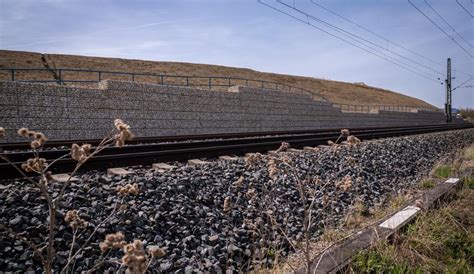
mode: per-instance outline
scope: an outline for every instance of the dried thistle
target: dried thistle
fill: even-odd
[[[282,142],[280,146],[276,151],[278,153],[284,151],[286,151],[289,147],[290,149],[290,144],[286,142]]]
[[[80,218],[77,212],[77,210],[69,210],[66,214],[64,219],[68,224],[69,222],[70,227],[74,229],[86,227],[87,223],[84,219]]]
[[[107,234],[104,241],[99,244],[99,246],[101,250],[101,252],[105,252],[109,250],[110,249],[120,249],[124,247],[127,243],[124,240],[124,236],[122,232],[118,232],[111,234]]]
[[[152,246],[148,247],[149,256],[154,257],[159,257],[157,258],[163,257],[167,254],[166,253],[163,249],[158,246]]]
[[[329,140],[327,141],[328,145],[333,146],[336,144],[331,140]]]
[[[138,189],[139,189],[138,185],[135,183],[133,184],[127,184],[124,186],[118,186],[116,189],[117,192],[119,196],[133,195],[134,196],[138,195],[139,193]]]
[[[0,139],[3,139],[5,136],[5,129],[2,127],[0,127]]]
[[[345,136],[349,136],[350,135],[350,131],[347,129],[342,129],[341,132],[342,135]]]
[[[261,160],[262,156],[260,153],[256,153],[252,154],[245,159],[245,164],[247,167],[251,167],[254,166]]]
[[[279,172],[280,171],[278,167],[278,162],[275,158],[271,158],[268,162],[268,166],[267,168],[269,175],[272,179],[276,179],[275,178]]]
[[[232,197],[228,196],[224,199],[223,209],[225,213],[226,212],[230,210],[231,208],[231,198]]]
[[[30,147],[33,149],[37,149],[43,146],[44,144],[47,140],[47,138],[43,133],[39,132],[32,131],[27,128],[20,128],[17,133],[21,136],[24,137],[32,137],[36,140],[32,140],[30,144]]]
[[[22,127],[24,128],[20,128],[17,132],[19,136],[24,137],[28,137],[29,132],[30,132],[28,128],[26,128]]]
[[[349,190],[352,185],[352,180],[350,176],[348,175],[347,175],[340,181],[336,182],[336,187],[341,189],[345,191]]]
[[[21,165],[22,169],[26,171],[26,172],[30,172],[34,171],[35,172],[40,173],[47,167],[47,163],[46,159],[42,158],[29,158],[26,162]]]
[[[116,147],[121,147],[125,145],[125,141],[133,140],[134,136],[130,131],[130,127],[129,125],[124,123],[121,119],[115,119],[114,123],[119,133],[114,136],[115,142]]]
[[[145,252],[142,241],[138,240],[134,240],[134,242],[126,245],[123,248],[125,254],[122,258],[122,264],[127,266],[127,270],[131,273],[143,273],[147,270],[148,258]]]
[[[37,140],[33,140],[30,144],[31,148],[34,149],[39,149],[37,148],[41,147],[41,143]]]
[[[92,146],[89,144],[83,144],[82,146],[76,145],[78,144],[73,144],[71,147],[71,157],[75,160],[81,163],[85,162],[87,160],[91,153]]]
[[[351,145],[349,146],[354,146],[354,147],[358,145],[361,141],[360,139],[352,135],[348,136],[347,137],[347,142]]]

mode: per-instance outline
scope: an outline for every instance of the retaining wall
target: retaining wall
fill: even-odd
[[[120,118],[129,123],[137,136],[153,136],[224,133],[298,130],[323,128],[414,125],[443,123],[445,118],[442,112],[404,112],[382,111],[378,113],[345,113],[328,102],[314,100],[311,95],[237,86],[225,91],[211,91],[127,82],[105,81],[100,84],[100,89],[91,89],[63,86],[14,82],[0,82],[0,123],[7,131],[7,141],[22,140],[14,134],[19,127],[26,127],[43,132],[51,139],[103,138],[112,128],[114,118]]]

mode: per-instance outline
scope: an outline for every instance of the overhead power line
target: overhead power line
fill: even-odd
[[[294,10],[299,13],[328,27],[331,28],[349,38],[353,40],[357,43],[359,43],[370,49],[379,53],[391,59],[415,70],[419,69],[409,64],[404,63],[386,54],[388,52],[403,59],[436,73],[433,77],[437,79],[439,75],[443,75],[443,73],[435,70],[418,62],[404,56],[385,47],[373,42],[366,39],[358,35],[353,33],[354,32],[347,31],[319,18],[318,18],[311,14],[305,12],[299,9],[294,6],[291,6],[282,1],[277,0],[277,2],[289,8]],[[372,45],[384,51],[382,53],[378,50],[373,47],[366,45],[368,44]],[[431,75],[426,73],[424,74]]]
[[[370,33],[378,37],[383,40],[387,41],[387,43],[390,43],[411,53],[425,60],[437,65],[445,67],[445,64],[435,61],[432,59],[418,52],[416,52],[380,34],[354,21],[327,7],[320,4],[313,0],[310,0],[311,3],[344,20]],[[458,72],[459,72],[469,76],[473,76],[470,74],[462,71],[456,70],[453,71]]]
[[[317,26],[312,24],[308,21],[306,21],[291,14],[275,7],[267,3],[260,0],[257,0],[257,2],[270,8],[303,23],[340,40],[351,45],[360,49],[368,53],[378,57],[387,61],[399,67],[409,71],[422,77],[432,81],[438,82],[438,81],[419,72],[389,59],[384,56],[367,49],[345,39]]]
[[[471,77],[467,79],[460,84],[451,90],[453,91],[458,88],[462,88],[463,87],[462,85],[473,79],[474,79],[474,77]],[[468,86],[463,86],[466,87],[470,87]]]
[[[456,0],[457,4],[471,17],[474,17],[474,15],[469,12],[458,0]],[[471,3],[474,3],[472,0],[471,1]]]
[[[466,43],[472,48],[473,46],[470,42],[466,40],[463,36],[456,31],[454,27],[445,20],[432,6],[427,0],[424,0],[424,1],[429,8],[442,20],[450,27],[452,31],[456,34]]]
[[[312,4],[313,4],[329,12],[346,21],[351,23],[360,28],[384,40],[409,52],[430,62],[441,66],[445,66],[445,64],[443,64],[414,51],[398,43],[391,40],[386,37],[379,34],[375,32],[344,16],[318,3],[313,0],[310,0]]]
[[[452,37],[442,28],[428,16],[421,10],[409,0],[407,1],[420,13],[434,25],[459,47],[467,54],[472,58],[474,57],[473,55],[460,44]]]

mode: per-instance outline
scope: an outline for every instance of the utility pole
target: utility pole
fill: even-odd
[[[445,110],[447,124],[452,122],[452,99],[451,80],[452,80],[451,73],[451,58],[447,58],[447,77],[445,81],[446,83],[446,97]]]

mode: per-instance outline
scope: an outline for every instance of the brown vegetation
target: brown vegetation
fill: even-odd
[[[64,220],[72,230],[73,234],[66,262],[56,270],[55,265],[58,256],[56,235],[59,225],[58,215],[60,215],[61,204],[67,187],[71,184],[71,180],[84,163],[106,148],[114,144],[118,147],[122,147],[124,142],[132,139],[133,135],[130,131],[130,126],[126,124],[120,119],[116,119],[114,123],[116,128],[109,137],[104,138],[100,144],[94,148],[89,144],[78,145],[73,143],[70,152],[48,163],[45,159],[39,157],[39,153],[47,139],[44,134],[24,128],[18,129],[18,134],[23,137],[28,138],[32,149],[33,158],[29,159],[21,165],[21,169],[8,159],[6,155],[0,149],[0,158],[15,167],[24,179],[37,186],[48,207],[47,225],[47,240],[43,243],[34,242],[24,231],[15,231],[5,224],[0,224],[0,231],[6,231],[9,237],[20,241],[29,247],[33,252],[34,256],[38,257],[45,273],[53,273],[57,272],[64,273],[74,272],[74,263],[84,249],[90,246],[93,237],[101,226],[108,222],[113,217],[121,213],[126,197],[138,195],[138,186],[129,184],[116,189],[117,195],[114,208],[107,217],[95,226],[80,217],[77,209],[69,209],[64,215]],[[103,253],[102,257],[88,273],[92,273],[106,263],[113,263],[127,268],[127,273],[138,274],[146,272],[154,257],[161,257],[165,255],[165,251],[157,246],[148,246],[146,252],[142,240],[135,240],[128,244],[120,231],[113,234],[108,234],[103,242],[98,245]],[[60,185],[54,179],[50,170],[57,161],[69,155],[78,162],[66,181]],[[124,254],[121,260],[109,257],[111,249],[123,249]],[[4,137],[4,129],[0,126],[0,142]],[[37,177],[29,177],[26,173],[35,173]],[[55,190],[60,190],[56,196],[52,194]],[[92,229],[87,238],[87,231]]]
[[[176,75],[202,76],[206,77],[211,76],[236,77],[276,82],[309,90],[333,102],[342,104],[379,105],[396,105],[433,108],[433,106],[421,100],[384,89],[372,87],[365,85],[326,80],[309,77],[296,76],[262,72],[255,71],[250,69],[201,64],[123,59],[53,54],[46,55],[38,53],[14,51],[0,50],[0,68],[45,68],[44,60],[48,61],[48,68],[61,68],[95,70],[150,73]],[[67,73],[61,77],[71,80],[97,80],[97,74],[89,73]],[[40,79],[55,80],[55,75],[50,71],[34,72],[34,79]],[[121,76],[104,74],[101,79],[130,80],[130,76]],[[23,72],[18,72],[16,76],[20,79],[31,78],[31,72],[27,75]],[[0,72],[0,80],[6,80],[10,78],[8,72]],[[158,82],[157,79],[147,79],[143,78],[135,81],[150,82]],[[202,82],[195,84],[205,84],[206,79]]]

